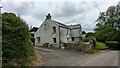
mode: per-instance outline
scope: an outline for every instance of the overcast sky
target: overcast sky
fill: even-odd
[[[48,0],[50,1],[46,0],[42,1],[41,0],[37,1],[39,0],[32,1],[34,0],[19,0],[21,1],[15,0],[2,0],[1,3],[2,7],[3,6],[2,10],[2,14],[4,12],[12,12],[16,14],[21,16],[29,25],[29,26],[38,27],[42,24],[45,19],[46,15],[49,13],[51,13],[52,19],[62,23],[70,25],[71,24],[81,24],[82,27],[84,31],[89,32],[93,31],[93,27],[94,29],[96,22],[95,24],[95,20],[98,18],[100,11],[102,12],[107,10],[106,9],[110,6],[115,5],[117,5],[118,4],[119,0],[104,0],[106,1],[102,0],[98,1],[92,0],[75,0],[77,1],[73,0],[68,0],[70,1],[66,0],[67,1],[59,0],[61,1],[55,0]]]

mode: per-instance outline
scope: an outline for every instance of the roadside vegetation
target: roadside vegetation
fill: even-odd
[[[101,42],[96,42],[96,44],[95,49],[102,50],[108,49],[108,45],[107,47],[106,44]]]
[[[96,21],[97,23],[95,29],[95,34],[96,40],[103,43],[107,45],[108,48],[109,46],[109,49],[120,50],[120,17],[119,19],[120,15],[120,12],[118,11],[120,8],[120,6],[116,5],[117,6],[111,6],[106,10],[108,11],[102,12],[101,12],[97,20]],[[99,44],[100,49],[102,45],[103,44],[98,43],[96,44]]]
[[[94,48],[90,51],[90,54],[94,54],[100,52],[100,50],[103,50],[108,49],[108,46],[105,46],[107,45],[101,42],[96,42],[96,44]]]
[[[28,26],[25,21],[18,16],[17,16],[13,13],[6,13],[8,12],[2,14],[2,65],[5,66],[25,66],[32,65],[33,60],[36,58],[34,50],[33,44],[30,39],[30,34]]]

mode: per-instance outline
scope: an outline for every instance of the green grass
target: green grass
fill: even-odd
[[[104,50],[108,48],[109,47],[104,44],[105,43],[100,42],[96,42],[96,44],[95,49],[102,50]]]
[[[100,42],[96,42],[96,44],[95,48],[93,48],[90,52],[90,54],[94,54],[100,52],[99,50],[103,50],[108,49],[108,45],[107,47],[104,43]]]
[[[90,52],[90,54],[94,54],[99,52],[100,51],[96,49],[92,49]]]

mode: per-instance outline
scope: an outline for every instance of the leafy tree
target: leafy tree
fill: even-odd
[[[35,55],[33,46],[31,41],[30,40],[30,34],[28,28],[28,26],[23,19],[22,19],[18,16],[17,16],[13,13],[3,13],[2,16],[2,53],[3,51],[2,56],[2,60],[3,60],[2,62],[3,66],[14,65],[30,65],[28,64],[32,63],[33,58],[35,58]]]
[[[38,29],[38,27],[34,27],[29,30],[31,33],[31,38],[30,38],[33,43],[35,43],[34,32],[36,32]],[[33,33],[32,34],[32,32],[33,32]]]
[[[102,42],[111,41],[119,41],[120,43],[120,31],[114,28],[109,26],[110,27],[104,27],[103,29],[96,32],[95,36],[97,40]]]
[[[97,22],[96,26],[95,31],[100,30],[105,27],[108,26],[110,26],[119,30],[120,30],[120,10],[119,12],[120,6],[116,5],[118,6],[111,6],[106,10],[108,11],[100,13],[100,15],[96,21]]]
[[[95,29],[96,33],[95,34],[96,39],[99,41],[105,42],[106,41],[119,41],[120,43],[120,37],[119,39],[120,33],[120,6],[118,5],[116,6],[111,6],[106,10],[108,11],[104,12],[100,13],[100,14],[97,20],[96,21],[97,23]]]

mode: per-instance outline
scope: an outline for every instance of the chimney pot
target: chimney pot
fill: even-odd
[[[47,14],[46,19],[51,19],[51,16],[49,12],[48,15]]]

